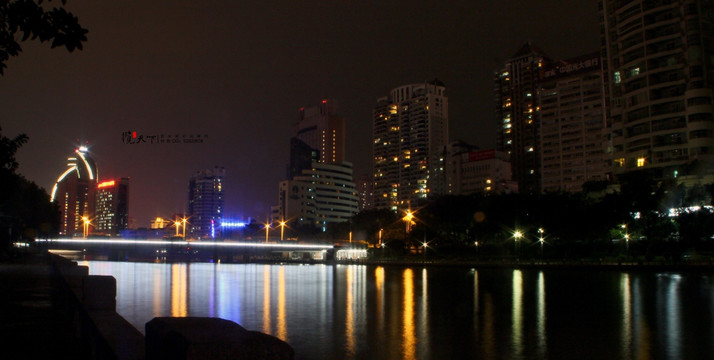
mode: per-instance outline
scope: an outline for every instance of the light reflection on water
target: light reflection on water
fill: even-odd
[[[598,272],[594,271],[551,271],[490,269],[377,267],[356,265],[277,265],[193,263],[189,264],[163,264],[116,262],[85,262],[91,274],[114,275],[117,279],[117,311],[143,332],[145,322],[156,316],[206,316],[230,319],[249,329],[262,331],[288,341],[294,348],[298,359],[441,359],[445,358],[520,359],[576,358],[588,359],[693,358],[714,358],[714,286],[711,276],[692,274]]]

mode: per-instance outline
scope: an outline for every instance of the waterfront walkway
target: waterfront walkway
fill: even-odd
[[[0,347],[3,359],[89,359],[88,351],[82,348],[80,341],[76,338],[69,320],[64,318],[56,308],[53,299],[52,267],[49,254],[43,251],[31,250],[16,250],[10,255],[0,253]]]

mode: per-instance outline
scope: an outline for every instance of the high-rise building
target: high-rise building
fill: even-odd
[[[358,202],[352,172],[352,164],[344,161],[345,137],[345,121],[338,115],[336,102],[332,100],[323,100],[319,105],[300,109],[299,120],[295,127],[295,135],[290,142],[290,161],[287,178],[279,184],[279,202],[272,210],[272,219],[277,222],[287,221],[292,228],[307,227],[326,229],[327,224],[345,221],[358,212]]]
[[[318,158],[318,162],[323,163],[340,163],[345,161],[345,120],[337,114],[338,109],[337,102],[333,100],[322,100],[320,104],[314,106],[301,108],[299,112],[299,119],[295,127],[295,138],[300,140],[310,148],[317,151]]]
[[[511,164],[514,178],[518,183],[519,191],[523,193],[537,193],[541,191],[540,159],[541,155],[539,144],[539,125],[537,117],[537,95],[539,79],[543,70],[551,61],[543,52],[531,43],[527,43],[520,48],[498,73],[494,73],[497,131],[497,139],[496,150],[506,153]]]
[[[540,124],[541,182],[543,192],[581,192],[583,183],[597,181],[607,181],[610,165],[609,155],[606,151],[608,142],[605,105],[607,101],[599,52],[553,63],[545,67],[539,82],[537,116]]]
[[[366,174],[358,177],[355,180],[356,189],[359,197],[359,209],[360,211],[374,208],[373,178],[373,174]]]
[[[347,221],[358,212],[358,197],[353,180],[352,165],[346,162],[339,164],[326,164],[315,162],[312,168],[303,170],[302,174],[280,183],[279,204],[273,220],[277,222],[288,221],[295,228],[306,226],[319,228],[324,231],[328,224]]]
[[[403,211],[418,206],[431,196],[446,193],[444,174],[444,148],[448,141],[448,102],[445,85],[439,79],[428,82],[406,85],[392,89],[390,95],[379,99],[373,111],[374,200],[375,208]]]
[[[117,180],[109,180],[101,182],[97,185],[96,196],[96,206],[94,224],[94,233],[109,236],[120,236],[121,232],[129,228],[128,206],[129,184],[129,178],[121,178]]]
[[[190,235],[196,238],[215,238],[220,236],[220,224],[222,219],[224,207],[223,186],[223,179],[225,176],[225,169],[222,167],[214,167],[216,168],[199,171],[189,180],[188,203],[188,227]]]
[[[72,236],[89,235],[93,226],[94,216],[95,194],[97,183],[97,169],[93,160],[88,154],[87,148],[83,146],[75,150],[75,154],[67,158],[67,168],[58,178],[53,187],[51,195],[51,201],[57,203],[60,210],[60,228],[59,235],[64,236]]]
[[[613,171],[616,177],[641,171],[655,178],[673,178],[695,160],[707,160],[714,152],[714,114],[712,92],[714,88],[714,69],[712,65],[714,50],[714,2],[705,0],[631,1],[599,0],[603,60],[606,66],[610,100],[610,118],[612,122],[612,145]]]

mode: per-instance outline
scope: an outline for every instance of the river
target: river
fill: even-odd
[[[534,270],[406,267],[357,265],[265,265],[261,264],[159,263],[81,261],[80,265],[88,265],[92,275],[113,275],[117,280],[117,312],[143,332],[145,323],[158,316],[187,316],[218,317],[235,321],[250,330],[258,330],[285,340],[293,346],[298,359],[714,359],[714,275],[709,273],[629,272],[589,270]]]

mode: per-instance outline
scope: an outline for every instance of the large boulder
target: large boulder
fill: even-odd
[[[182,318],[172,317],[157,317],[146,323],[146,360],[164,359],[168,360],[183,359],[189,360],[208,359],[231,359],[282,360],[294,359],[294,351],[289,344],[273,336],[254,331],[249,331],[233,321],[217,318],[189,317]]]

